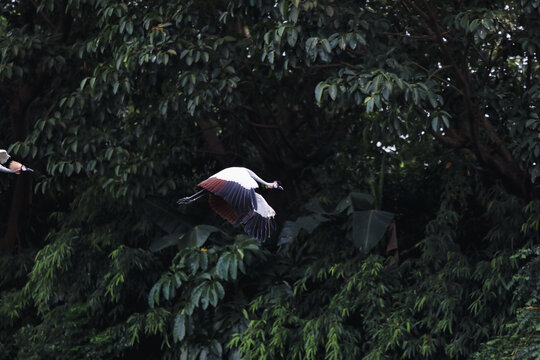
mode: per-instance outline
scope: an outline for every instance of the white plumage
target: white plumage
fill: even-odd
[[[222,170],[215,174],[211,176],[223,180],[236,182],[246,189],[253,189],[258,188],[258,184],[250,175],[247,169],[242,167],[231,167]]]
[[[7,173],[15,174],[19,174],[22,172],[28,171],[33,172],[33,170],[20,163],[12,159],[5,149],[0,149],[0,172]]]
[[[12,173],[16,172],[2,165],[1,164],[3,164],[7,162],[7,161],[10,157],[6,150],[0,149],[0,168],[0,172],[8,173]]]
[[[10,157],[6,150],[2,149],[0,149],[0,164],[2,164],[6,162]]]
[[[207,193],[209,194],[209,203],[212,209],[219,215],[226,220],[235,225],[243,224],[245,232],[261,241],[263,241],[270,236],[271,230],[275,228],[274,221],[275,212],[260,194],[256,193],[254,189],[258,188],[257,182],[262,184],[272,189],[283,189],[277,180],[271,183],[263,180],[252,171],[246,168],[240,167],[230,167],[222,170],[197,185],[204,189],[191,196],[178,200],[178,204],[188,204],[198,199]]]
[[[268,218],[273,217],[277,214],[276,213],[272,207],[270,207],[266,201],[260,194],[256,193],[255,194],[257,202],[257,209],[255,210],[254,211],[263,217]]]

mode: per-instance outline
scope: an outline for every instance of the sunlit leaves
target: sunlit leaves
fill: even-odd
[[[172,325],[171,330],[173,341],[179,344],[186,354],[196,352],[207,352],[215,354],[220,354],[224,353],[223,346],[218,340],[214,340],[209,346],[194,346],[193,337],[201,331],[201,323],[208,314],[216,312],[216,316],[220,316],[217,309],[229,290],[230,283],[246,273],[246,268],[257,258],[261,259],[262,254],[257,242],[240,236],[235,243],[219,247],[203,248],[195,247],[182,249],[175,258],[168,272],[164,273],[159,281],[155,283],[150,292],[148,300],[150,307],[155,308],[174,305],[178,305],[176,314],[171,320]]]
[[[46,311],[49,307],[51,301],[55,293],[55,277],[62,272],[69,271],[72,263],[73,244],[78,238],[76,231],[72,231],[69,238],[66,238],[62,241],[58,241],[48,245],[38,252],[36,256],[36,264],[30,273],[30,280],[26,285],[26,290],[32,292],[32,297],[40,312]]]

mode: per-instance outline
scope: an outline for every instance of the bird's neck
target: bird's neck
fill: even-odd
[[[270,183],[263,180],[259,177],[252,171],[249,169],[247,169],[248,172],[253,179],[258,182],[262,184],[267,186],[268,187],[273,187],[273,183]]]

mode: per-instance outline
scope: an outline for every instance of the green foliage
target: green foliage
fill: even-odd
[[[538,184],[540,174],[539,99],[540,4],[538,0],[453,2],[443,1],[246,1],[228,0],[125,2],[107,0],[5,1],[0,7],[0,146],[37,171],[34,177],[0,176],[0,359],[396,359],[537,358],[540,350],[538,296],[540,210]],[[277,213],[277,234],[261,245],[215,215],[203,201],[179,208],[173,201],[194,191],[197,183],[224,166],[248,166],[266,179],[279,178],[287,191],[279,193],[259,189]]]
[[[448,183],[448,208],[441,208],[439,216],[430,223],[428,236],[419,246],[423,249],[420,258],[407,259],[397,267],[379,256],[352,252],[350,248],[343,248],[344,243],[333,240],[340,226],[335,222],[325,222],[303,242],[298,243],[290,250],[285,281],[275,282],[274,287],[253,300],[250,306],[250,324],[244,332],[234,335],[229,347],[238,347],[243,358],[277,358],[306,359],[331,358],[351,359],[406,358],[457,358],[472,357],[476,348],[492,334],[517,324],[505,323],[524,299],[513,292],[519,288],[536,299],[537,276],[532,275],[538,258],[532,250],[513,251],[508,243],[495,253],[486,249],[481,256],[473,258],[465,256],[457,243],[458,234],[447,233],[450,227],[459,228],[468,220],[455,212],[460,200],[453,191],[459,188],[467,190],[467,184]],[[525,322],[520,314],[520,325],[516,335],[493,340],[495,344],[511,347],[511,352],[523,353],[524,358],[532,358],[538,342],[536,324],[537,308],[528,307],[529,317]],[[491,342],[483,354],[498,353]],[[529,256],[537,259],[532,262],[527,261]],[[525,260],[527,267],[519,269]]]
[[[538,277],[538,271],[540,271],[540,266],[539,257],[540,249],[538,247],[520,250],[512,257],[523,260],[528,258],[532,259],[514,276],[512,280],[516,285],[516,298],[521,304],[516,313],[516,317],[504,324],[503,334],[496,337],[486,342],[476,354],[474,358],[481,359],[510,359],[514,358],[523,359],[536,359],[540,354],[540,313],[538,305],[539,294]]]
[[[347,215],[347,222],[342,226],[350,229],[350,239],[356,247],[364,252],[368,252],[381,241],[394,217],[394,214],[384,211],[371,209],[374,205],[374,199],[371,195],[357,192],[353,192],[340,201],[333,212],[326,212],[321,204],[315,201],[306,205],[307,210],[313,211],[311,215],[299,217],[295,222],[287,221],[284,225],[280,237],[279,245],[285,245],[291,243],[298,235],[301,230],[305,230],[310,233],[314,231],[321,223],[332,220],[337,221],[345,210]]]
[[[225,354],[225,346],[223,342],[231,333],[245,326],[245,320],[238,305],[247,302],[243,288],[255,281],[253,273],[248,273],[248,269],[256,262],[264,261],[265,257],[255,240],[247,239],[241,234],[233,244],[208,248],[190,247],[179,251],[172,261],[169,270],[153,285],[148,297],[148,303],[151,309],[165,309],[168,315],[160,324],[159,331],[168,348],[165,352],[165,358],[194,358],[203,354],[220,358]]]

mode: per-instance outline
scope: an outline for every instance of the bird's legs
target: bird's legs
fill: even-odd
[[[196,193],[191,196],[182,198],[177,201],[177,204],[189,204],[197,200],[206,194],[207,191],[204,189]]]

